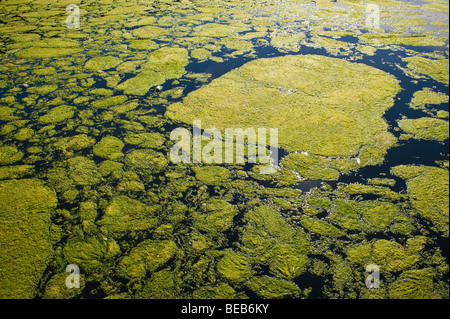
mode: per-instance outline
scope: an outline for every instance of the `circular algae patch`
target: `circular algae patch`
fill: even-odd
[[[255,60],[216,79],[209,84],[191,93],[181,102],[172,104],[168,109],[166,115],[174,121],[192,124],[194,120],[202,120],[202,128],[219,128],[223,133],[225,128],[279,128],[279,146],[290,152],[307,152],[311,154],[329,157],[351,157],[357,155],[362,147],[390,148],[392,144],[383,145],[377,136],[381,133],[387,133],[388,126],[382,117],[386,110],[393,106],[394,98],[401,88],[394,77],[380,70],[363,64],[353,63],[340,59],[314,55],[298,55]]]

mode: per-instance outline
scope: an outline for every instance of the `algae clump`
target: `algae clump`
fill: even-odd
[[[426,140],[434,139],[444,141],[449,139],[449,122],[441,119],[430,118],[428,117],[422,117],[424,118],[412,119],[403,119],[398,121],[399,127],[406,132],[414,135],[418,139],[428,139]]]
[[[0,165],[7,165],[12,164],[22,159],[23,155],[24,155],[23,152],[19,151],[15,146],[11,146],[5,145],[4,146],[0,146]]]
[[[448,238],[449,232],[449,203],[448,199],[449,193],[449,174],[448,170],[435,167],[419,166],[410,166],[402,165],[391,168],[391,173],[406,180],[407,188],[413,205],[421,216],[432,221],[438,230],[444,233]]]
[[[117,57],[109,56],[98,56],[100,57],[95,57],[86,62],[85,66],[84,67],[88,70],[92,71],[103,70],[101,71],[111,69],[115,67],[121,63],[121,59]]]
[[[226,279],[232,282],[242,282],[248,279],[252,274],[250,265],[244,256],[243,256],[231,251],[225,253],[224,257],[218,262],[217,267],[218,273]]]
[[[2,235],[0,239],[0,297],[5,299],[16,298],[30,299],[36,296],[36,290],[40,280],[53,254],[52,244],[50,238],[50,212],[57,206],[57,199],[55,194],[43,185],[41,181],[32,179],[0,181],[0,231]]]
[[[232,226],[234,217],[237,213],[236,209],[229,203],[223,200],[219,199],[211,198],[205,203],[203,212],[195,212],[193,215],[194,219],[194,223],[198,229],[205,231],[213,235],[228,230]]]
[[[416,109],[422,108],[423,110],[426,106],[431,105],[438,105],[444,103],[448,103],[449,101],[449,96],[446,94],[432,91],[430,88],[423,88],[425,89],[415,92],[410,104],[411,108]]]
[[[126,196],[118,196],[113,198],[107,207],[104,214],[97,224],[102,227],[103,232],[108,234],[116,238],[120,238],[126,234],[132,232],[147,230],[151,229],[157,224],[157,220],[154,216],[154,213],[158,207],[154,206],[150,207],[134,199],[132,199]]]
[[[118,272],[121,277],[132,279],[138,279],[144,277],[147,272],[153,272],[168,262],[175,254],[177,250],[177,246],[173,241],[165,240],[161,241],[151,240],[146,240],[131,250],[129,254],[121,259],[118,266]]]
[[[219,183],[223,182],[228,179],[230,175],[230,171],[227,169],[223,167],[215,166],[205,166],[203,167],[194,167],[193,169],[195,173],[196,178],[207,185],[215,185]]]
[[[102,138],[98,143],[94,145],[93,150],[94,155],[104,158],[104,159],[115,160],[123,156],[122,150],[125,144],[119,139],[113,136],[107,136]]]
[[[411,71],[417,73],[427,75],[442,83],[449,84],[449,60],[447,59],[434,60],[423,57],[413,56],[415,57],[408,57],[403,60],[408,63],[407,66]]]
[[[64,121],[73,117],[75,112],[75,107],[71,106],[63,105],[50,109],[46,114],[42,116],[38,119],[39,123],[44,124],[51,124],[58,123]]]
[[[209,84],[187,95],[182,102],[170,104],[165,115],[177,122],[192,124],[194,120],[201,119],[203,127],[214,127],[223,131],[231,127],[262,127],[278,129],[279,146],[290,152],[301,151],[320,156],[349,158],[356,155],[363,146],[376,146],[386,151],[392,144],[382,144],[379,139],[380,133],[387,131],[387,124],[382,117],[385,111],[393,106],[393,99],[400,89],[398,82],[395,78],[380,70],[365,65],[322,56],[310,55],[306,56],[288,56],[255,60],[214,80]]]

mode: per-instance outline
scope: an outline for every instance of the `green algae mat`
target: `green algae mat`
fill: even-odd
[[[161,0],[6,0],[0,4],[0,299],[249,299],[446,299],[449,291],[449,112],[448,1],[358,0],[267,0]]]

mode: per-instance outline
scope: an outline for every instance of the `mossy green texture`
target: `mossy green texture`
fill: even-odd
[[[448,237],[449,231],[449,203],[448,199],[449,193],[449,174],[448,170],[436,167],[418,166],[410,166],[402,165],[391,168],[391,173],[406,180],[408,193],[415,208],[421,216],[432,221],[438,230],[442,232]]]
[[[26,90],[28,94],[29,93],[34,94],[45,95],[54,91],[57,89],[58,89],[58,85],[41,85],[43,86],[38,86],[30,87]]]
[[[226,283],[219,283],[218,285],[214,286],[208,286],[202,287],[198,289],[193,292],[192,297],[195,299],[235,299],[236,295],[236,291]]]
[[[124,141],[128,144],[140,147],[141,148],[151,148],[158,149],[162,147],[165,142],[165,136],[159,133],[138,133],[136,134],[131,134],[127,135],[124,139]]]
[[[304,56],[299,55],[255,60],[214,80],[209,84],[187,95],[181,103],[170,104],[165,115],[177,122],[192,124],[194,120],[202,119],[202,126],[221,129],[238,127],[243,128],[253,127],[278,128],[278,145],[290,152],[303,151],[315,155],[338,157],[350,157],[356,155],[361,147],[378,145],[382,149],[393,145],[385,146],[377,140],[376,135],[387,130],[387,124],[382,117],[385,111],[393,106],[393,98],[400,89],[396,79],[380,70],[361,64],[353,63],[338,59],[312,55]],[[333,139],[328,138],[333,133]]]
[[[209,37],[218,38],[230,36],[234,34],[237,31],[235,27],[231,25],[212,23],[208,23],[194,28],[192,34],[191,32],[191,36],[198,37]]]
[[[141,95],[145,95],[151,88],[161,84],[170,79],[175,79],[181,77],[185,72],[185,68],[189,61],[188,51],[184,48],[170,47],[163,47],[149,54],[145,63],[140,66],[142,70],[140,74],[119,84],[116,88],[119,90],[123,90],[125,94]]]
[[[19,51],[15,53],[16,57],[21,58],[38,59],[51,58],[55,58],[64,56],[73,55],[78,53],[82,50],[78,48],[55,48],[35,47],[31,47]]]
[[[346,193],[352,195],[361,194],[365,195],[368,194],[376,195],[387,199],[393,201],[398,201],[404,198],[402,195],[391,190],[390,188],[382,186],[376,186],[366,185],[358,183],[353,183],[343,187],[342,190]]]
[[[74,181],[76,185],[80,185],[84,186],[89,185],[95,185],[101,181],[101,176],[94,162],[94,161],[82,156],[78,156],[67,160],[68,170],[68,174],[73,181]]]
[[[43,115],[38,119],[39,123],[44,124],[53,124],[65,121],[73,117],[75,113],[75,107],[66,105],[62,105],[53,108],[48,111],[45,115]]]
[[[54,144],[56,148],[60,149],[64,152],[71,151],[77,151],[85,149],[90,147],[94,145],[95,141],[96,140],[92,138],[85,134],[79,134],[74,136],[70,137],[61,138],[59,141]]]
[[[448,295],[444,288],[439,286],[435,281],[436,274],[434,269],[430,268],[426,268],[424,269],[416,269],[407,271],[401,274],[397,281],[396,281],[389,286],[389,298],[394,299],[441,299]]]
[[[441,119],[432,118],[426,117],[415,119],[403,119],[398,121],[398,124],[401,129],[407,133],[413,134],[415,138],[419,139],[436,140],[444,141],[449,139],[449,122],[445,120]]]
[[[94,145],[93,150],[94,155],[104,158],[104,159],[115,160],[123,156],[122,150],[125,144],[119,139],[113,136],[106,136],[101,139],[98,143]]]
[[[16,165],[12,166],[0,166],[0,180],[9,179],[17,179],[22,178],[25,176],[29,176],[33,175],[34,171],[34,166],[32,165]]]
[[[191,57],[198,60],[203,61],[207,60],[212,56],[211,52],[206,49],[202,48],[198,48],[200,49],[196,49],[191,52]]]
[[[80,276],[80,288],[67,288],[66,283],[66,279],[69,274],[65,272],[61,272],[52,276],[46,284],[44,290],[42,297],[44,299],[72,299],[78,297],[81,293],[85,287],[84,276]]]
[[[170,32],[170,30],[165,28],[162,28],[154,26],[143,26],[145,27],[138,28],[131,31],[131,33],[135,36],[139,38],[146,39],[154,39],[166,34]]]
[[[241,230],[240,239],[240,249],[248,255],[252,257],[252,261],[255,265],[264,266],[268,266],[270,271],[274,276],[285,279],[291,280],[304,273],[309,262],[307,255],[310,250],[309,243],[309,239],[302,228],[293,228],[282,218],[278,212],[267,206],[257,207],[254,211],[247,212],[244,217],[245,225]]]
[[[98,169],[100,173],[103,177],[105,177],[111,174],[116,177],[119,178],[123,175],[123,171],[122,169],[124,165],[125,164],[109,160],[106,160],[101,163],[98,167]]]
[[[149,176],[153,174],[161,172],[168,164],[168,160],[166,158],[163,154],[150,149],[138,149],[132,151],[126,155],[125,160],[125,164],[132,169],[136,171],[140,174],[144,176]]]
[[[390,33],[370,33],[362,35],[358,38],[364,42],[373,44],[378,45],[386,45],[393,44],[413,46],[443,46],[446,44],[440,38],[435,36],[424,34],[414,34],[410,35]]]
[[[242,282],[250,278],[252,274],[251,266],[245,256],[240,255],[232,251],[227,251],[217,264],[217,270],[219,274],[227,280],[233,283],[237,283]]]
[[[151,277],[145,283],[142,289],[137,292],[136,297],[140,299],[177,299],[180,295],[179,288],[178,288],[180,284],[179,279],[169,268],[167,268],[157,272],[152,273]]]
[[[416,92],[415,92],[410,104],[411,108],[416,109],[423,109],[427,107],[429,105],[438,105],[444,103],[448,103],[449,101],[449,97],[447,94],[431,91],[433,90],[429,88],[425,88],[421,90]]]
[[[127,97],[123,95],[119,95],[111,97],[104,99],[100,99],[93,102],[91,104],[92,107],[100,109],[104,109],[109,108],[113,106],[119,105],[123,103],[127,100]]]
[[[324,221],[315,219],[309,217],[305,217],[301,219],[301,223],[304,228],[310,232],[323,236],[332,237],[338,237],[343,236],[346,234],[337,228],[330,224]]]
[[[364,201],[350,200],[342,198],[333,200],[333,204],[329,211],[329,215],[327,219],[343,228],[341,229],[352,231],[358,230],[370,233],[377,232],[383,232],[389,229],[394,233],[398,233],[406,235],[411,231],[411,222],[410,218],[400,207],[401,204],[396,204],[380,199],[372,201]],[[375,195],[377,194],[365,193]]]
[[[194,213],[193,212],[194,224],[196,228],[204,231],[212,235],[216,235],[229,229],[233,224],[233,219],[237,212],[234,206],[224,200],[220,199],[211,198],[203,205],[202,210]]]
[[[148,206],[134,199],[132,199],[126,196],[116,196],[111,201],[107,207],[101,219],[97,223],[106,234],[116,238],[120,238],[128,233],[133,232],[153,229],[157,224],[157,218],[155,218],[154,214],[157,208],[156,206]]]
[[[407,67],[413,72],[421,74],[427,75],[440,82],[447,84],[449,84],[449,59],[441,59],[435,60],[423,57],[417,56],[410,57],[404,58],[404,61],[408,63]]]
[[[85,273],[90,273],[95,271],[101,267],[105,259],[104,258],[107,248],[107,243],[103,240],[96,237],[90,237],[86,238],[72,238],[68,240],[63,249],[63,254],[65,261],[69,264],[77,264],[80,268],[80,272]]]
[[[347,252],[347,257],[350,263],[365,266],[372,264],[379,265],[381,272],[385,272],[394,273],[403,271],[414,266],[420,259],[419,253],[424,247],[426,241],[426,237],[419,237],[419,239],[422,243],[422,245],[413,245],[405,247],[394,241],[382,240],[378,240],[368,243],[362,244],[352,248],[349,248]],[[413,244],[414,239],[410,239],[408,242]]]
[[[168,262],[175,254],[177,250],[176,244],[172,241],[165,240],[161,241],[153,240],[145,240],[134,248],[132,249],[130,253],[121,259],[118,265],[118,274],[122,277],[130,279],[140,279],[145,276],[147,272],[153,272]]]
[[[5,299],[18,298],[29,299],[35,297],[40,279],[52,257],[53,253],[52,244],[50,238],[50,214],[57,204],[57,196],[40,181],[35,179],[0,181],[0,231],[2,235],[0,239],[0,297]]]
[[[335,162],[332,158],[327,158],[322,156],[312,155],[301,153],[291,153],[285,157],[281,160],[281,164],[284,168],[288,170],[297,172],[301,177],[301,178],[313,180],[326,180],[330,181],[339,179],[340,175],[339,171],[336,167]],[[357,163],[353,160],[355,168]]]
[[[106,70],[114,68],[120,64],[122,62],[120,58],[112,56],[99,56],[91,59],[87,61],[84,67],[89,71]]]
[[[195,172],[195,178],[207,185],[215,185],[219,183],[225,182],[230,176],[230,172],[227,168],[218,166],[205,166],[201,167],[193,167],[193,171]]]
[[[279,279],[267,276],[263,276],[261,277],[254,277],[246,282],[246,286],[253,291],[260,297],[266,299],[274,299],[285,298],[289,297],[292,298],[297,297],[301,294],[301,289],[296,285],[293,282],[281,279]]]
[[[23,152],[19,151],[15,146],[3,145],[5,146],[0,146],[0,165],[7,165],[12,164],[21,160],[24,155]]]
[[[307,267],[309,263],[309,259],[306,255],[301,253],[299,249],[293,245],[287,244],[276,244],[270,251],[268,255],[268,262],[270,271],[277,276],[286,279],[291,280],[299,276],[305,272]]]

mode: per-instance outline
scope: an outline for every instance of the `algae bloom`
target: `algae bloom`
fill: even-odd
[[[407,1],[403,0],[243,0],[7,0],[0,7],[0,299],[181,299],[185,306],[192,299],[234,299],[238,300],[285,299],[297,306],[295,299],[448,299],[449,279],[449,104],[448,0]],[[194,160],[171,162],[172,150],[183,143],[173,138],[173,132],[186,132],[187,150]],[[180,315],[175,301],[162,310]],[[260,173],[266,159],[272,164],[269,175]],[[234,150],[224,163],[216,159]],[[277,148],[272,143],[272,131],[278,140]],[[203,162],[195,157],[200,146]],[[76,15],[77,24],[65,23]],[[248,155],[257,148],[258,158]]]

